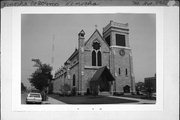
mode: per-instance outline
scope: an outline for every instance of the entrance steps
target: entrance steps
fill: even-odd
[[[111,96],[110,92],[99,92],[98,96],[99,95],[104,96]]]

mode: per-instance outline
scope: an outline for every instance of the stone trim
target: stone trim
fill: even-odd
[[[95,69],[96,70],[102,67],[103,66],[85,66],[85,69]]]
[[[91,49],[87,49],[83,50],[86,51],[91,52]]]
[[[129,47],[120,46],[112,45],[114,46],[110,46],[110,48],[116,48],[127,49],[131,50],[131,48]]]
[[[128,29],[128,23],[124,24],[123,23],[119,23],[112,21],[110,21],[110,22],[107,26],[103,28],[103,32],[107,31],[108,29],[112,27],[117,28],[123,29],[126,30]]]
[[[111,53],[108,51],[103,51],[103,53]]]
[[[78,64],[80,63],[78,61],[70,67],[68,68],[71,69]]]
[[[103,32],[103,36],[104,36],[110,32],[110,31],[113,32],[117,32],[125,34],[129,34],[129,32],[126,32],[122,31],[122,29],[121,29],[116,30],[118,29],[113,29],[112,27],[111,31],[109,28],[108,31]],[[120,31],[119,31],[117,30],[121,30]]]

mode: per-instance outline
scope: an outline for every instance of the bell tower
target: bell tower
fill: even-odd
[[[133,71],[132,56],[132,51],[129,44],[129,30],[128,23],[124,24],[123,23],[119,23],[112,21],[110,21],[110,22],[107,26],[103,28],[103,37],[109,46],[110,48],[110,53],[109,58],[110,56],[109,67],[111,72],[115,79],[115,81],[113,87],[113,91],[117,93],[134,93],[135,91],[135,84]]]

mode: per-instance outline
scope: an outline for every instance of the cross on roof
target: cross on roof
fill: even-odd
[[[96,30],[98,26],[96,24],[95,26]]]

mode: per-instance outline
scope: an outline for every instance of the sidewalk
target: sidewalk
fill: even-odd
[[[47,101],[43,101],[42,104],[67,104],[63,102],[55,99],[51,97],[48,96],[48,100]]]
[[[155,104],[156,102],[156,100],[148,100],[135,98],[126,97],[114,96],[108,96],[110,97],[117,98],[131,100],[132,100],[140,101],[136,103],[140,104]]]

